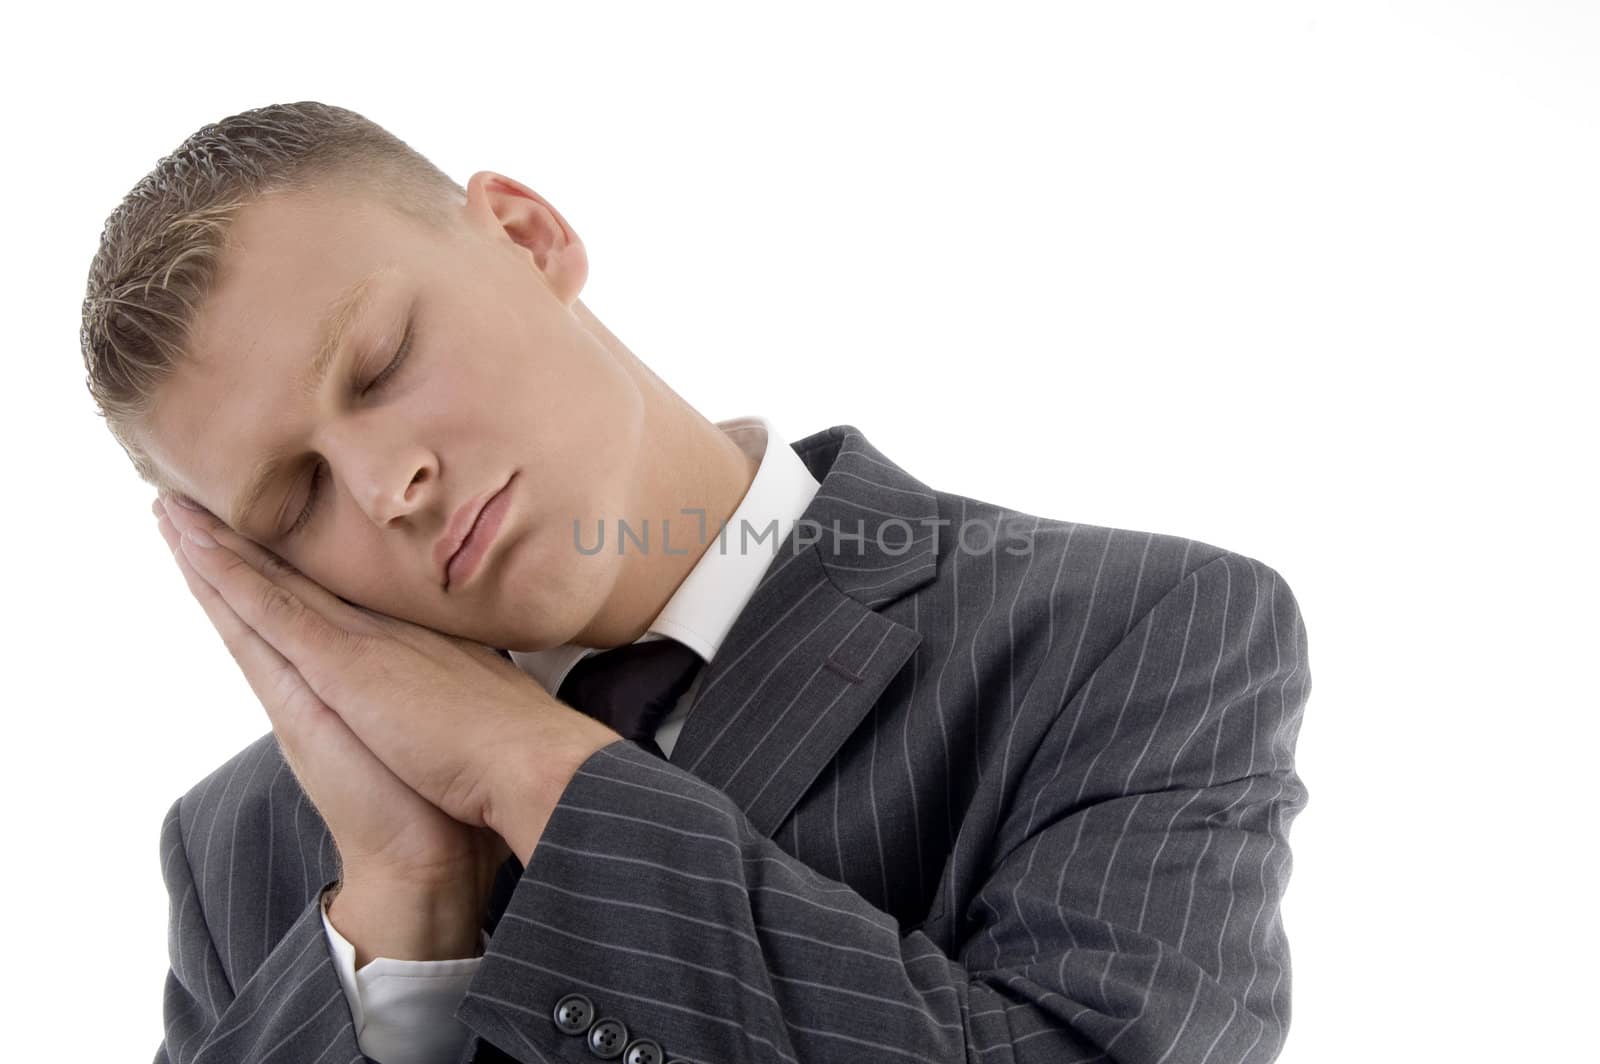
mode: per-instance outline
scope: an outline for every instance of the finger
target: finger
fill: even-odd
[[[192,510],[179,497],[162,494],[158,499],[180,532],[187,528],[200,528],[217,539],[219,532],[225,534],[230,548],[266,578],[287,588],[313,609],[337,625],[370,634],[374,630],[371,613],[352,605],[303,573],[289,562],[244,536],[239,535],[209,512],[195,504]]]
[[[308,794],[336,809],[367,799],[349,788],[367,787],[374,771],[390,778],[393,786],[404,786],[364,745],[344,721],[308,685],[292,664],[238,617],[206,579],[196,572],[180,546],[180,534],[164,512],[157,524],[188,584],[206,611],[266,712],[287,764]]]
[[[218,592],[235,614],[289,661],[316,693],[326,696],[328,684],[349,672],[357,657],[359,637],[314,609],[286,584],[270,579],[233,549],[246,541],[218,522],[208,530],[191,521],[180,538],[180,549],[196,572]]]
[[[294,719],[315,711],[320,702],[291,663],[239,617],[217,590],[193,567],[180,545],[180,535],[168,516],[162,516],[157,523],[188,586],[218,633],[282,738],[285,729],[293,733],[303,727],[303,721]]]

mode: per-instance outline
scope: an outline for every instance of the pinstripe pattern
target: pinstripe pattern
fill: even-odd
[[[825,536],[797,554],[785,543],[705,673],[669,763],[621,741],[592,754],[565,791],[526,870],[509,860],[489,915],[490,945],[456,1015],[475,1032],[461,1060],[584,1061],[597,1058],[551,1022],[556,1001],[575,991],[674,1058],[696,1061],[1124,1061],[1198,1064],[1275,1059],[1290,1024],[1290,955],[1278,910],[1291,868],[1288,828],[1308,798],[1292,758],[1310,682],[1305,628],[1287,582],[1263,563],[1195,540],[1039,518],[929,488],[886,459],[854,426],[838,425],[792,444],[822,484],[801,522],[865,534],[857,540]],[[268,734],[191,789],[170,811],[162,835],[163,868],[172,902],[163,1061],[361,1060],[316,909],[318,892],[336,878],[337,853]],[[1003,523],[993,550],[965,522]]]

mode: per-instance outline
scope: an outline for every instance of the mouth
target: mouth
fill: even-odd
[[[436,545],[435,554],[444,591],[460,588],[478,571],[493,546],[513,498],[510,489],[518,474],[514,472],[500,488],[487,496],[472,500],[459,509],[451,520],[447,533]]]

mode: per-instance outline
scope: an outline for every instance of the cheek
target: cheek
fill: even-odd
[[[298,564],[302,573],[330,593],[346,602],[364,605],[361,601],[360,581],[352,581],[353,571],[349,565],[335,565],[325,562],[320,555],[313,556],[309,555]]]
[[[346,605],[371,612],[430,627],[436,627],[440,619],[429,613],[429,605],[417,588],[370,566],[367,572],[346,572],[337,577],[330,577],[338,586],[323,585]]]
[[[454,401],[470,399],[469,408],[489,400],[498,408],[513,400],[524,403],[528,395],[537,390],[539,363],[500,337],[467,331],[453,335],[447,345],[436,351],[427,376],[426,390],[434,395],[452,400],[451,406],[441,405],[440,409],[456,409]]]
[[[299,567],[304,574],[330,593],[348,604],[392,614],[395,597],[405,591],[405,583],[394,571],[394,564],[385,560],[371,542],[350,542],[348,537],[342,542],[335,536],[328,536],[306,551]]]

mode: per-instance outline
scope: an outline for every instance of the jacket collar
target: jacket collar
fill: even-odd
[[[777,550],[753,594],[709,663],[670,760],[722,790],[744,810],[759,831],[770,836],[857,726],[920,642],[920,633],[881,614],[883,607],[934,579],[937,572],[938,508],[934,492],[882,454],[855,426],[836,425],[790,444],[821,486]]]

